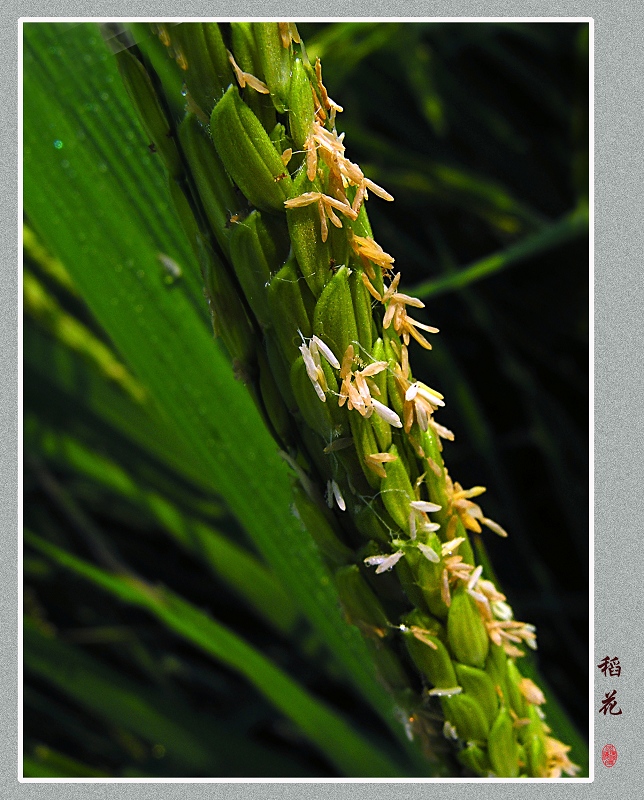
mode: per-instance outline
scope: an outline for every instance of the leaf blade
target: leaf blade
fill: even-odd
[[[132,576],[122,576],[111,574],[84,561],[47,542],[34,534],[26,531],[25,535],[27,542],[56,562],[126,602],[146,609],[171,629],[215,658],[241,674],[299,727],[310,740],[344,773],[356,777],[362,775],[373,777],[403,776],[398,767],[387,756],[350,727],[341,717],[315,698],[254,648],[212,618],[169,590],[151,586]]]

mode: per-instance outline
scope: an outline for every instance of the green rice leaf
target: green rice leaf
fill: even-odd
[[[159,251],[191,263],[187,245],[179,244],[175,233],[178,229],[162,176],[118,80],[117,70],[93,25],[70,26],[28,23],[24,27],[24,208],[36,233],[55,256],[62,260],[98,322],[103,326],[119,354],[152,397],[168,425],[190,453],[191,468],[212,483],[251,536],[258,549],[362,693],[398,734],[401,728],[394,718],[393,701],[377,683],[368,651],[357,630],[346,623],[341,614],[336,591],[312,541],[293,514],[289,472],[244,387],[235,381],[225,356],[216,345],[192,294],[179,284],[168,287],[159,271]]]
[[[228,629],[172,592],[162,587],[154,587],[135,577],[110,574],[72,555],[29,532],[25,532],[25,540],[58,563],[126,602],[146,609],[170,629],[219,661],[240,673],[278,709],[296,723],[300,729],[345,775],[370,777],[403,776],[399,769],[386,754],[370,743],[359,733],[353,730],[340,716],[314,697],[268,659]]]

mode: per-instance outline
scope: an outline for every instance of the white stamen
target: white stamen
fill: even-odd
[[[371,398],[369,388],[363,375],[361,372],[355,372],[355,382],[360,396],[367,405],[369,405]]]
[[[427,431],[429,424],[429,417],[426,409],[423,404],[419,402],[415,404],[414,409],[415,407],[416,416],[418,424],[422,431]]]
[[[446,719],[443,726],[443,734],[444,738],[449,739],[457,740],[458,736],[457,729]]]
[[[381,463],[386,462],[391,462],[397,460],[397,456],[393,454],[389,453],[377,453],[375,454],[371,454],[367,457],[375,462]]]
[[[438,394],[427,388],[422,385],[417,384],[418,388],[418,393],[426,400],[430,403],[436,406],[444,407],[445,405],[444,401]]]
[[[374,411],[387,423],[395,427],[402,428],[402,423],[397,414],[379,401],[373,398],[371,400]]]
[[[306,344],[302,344],[299,349],[302,355],[307,372],[308,375],[312,382],[318,380],[317,366],[308,346]]]
[[[415,327],[426,331],[430,333],[438,333],[439,329],[435,327],[427,325],[416,320],[412,319],[408,317],[408,321]]]
[[[361,369],[361,374],[365,377],[371,377],[381,372],[388,367],[388,362],[382,361],[378,361],[369,365],[362,370]]]
[[[284,201],[285,207],[290,208],[302,207],[313,203],[319,201],[322,195],[320,192],[308,192],[291,199]]]
[[[338,360],[329,347],[318,337],[315,334],[312,338],[312,342],[315,342],[319,350],[331,366],[337,369],[340,369],[340,364]]]
[[[454,441],[454,436],[453,432],[433,420],[432,421],[432,426],[436,432],[440,437],[450,441]]]
[[[319,398],[322,402],[326,402],[326,395],[323,387],[320,382],[320,378],[325,378],[318,362],[316,364],[316,356],[319,363],[319,357],[314,344],[315,358],[306,344],[302,344],[299,349],[302,355],[308,376]]]
[[[491,608],[495,618],[504,621],[510,621],[513,617],[513,611],[510,605],[503,601],[495,601],[491,603]]]
[[[369,566],[379,565],[376,570],[376,574],[380,574],[392,568],[400,559],[404,554],[402,550],[400,550],[388,556],[381,555],[365,558],[363,562]]]
[[[365,185],[378,196],[385,200],[392,202],[394,199],[392,195],[369,179],[364,178]]]
[[[322,402],[326,402],[326,395],[324,389],[318,380],[311,379],[312,384],[319,398]]]
[[[407,390],[405,396],[405,401],[412,401],[416,396],[418,392],[419,388],[417,384],[411,384]]]
[[[422,543],[418,543],[417,546],[420,551],[430,562],[435,563],[439,563],[440,559],[439,555],[435,551],[435,550],[428,545]]]
[[[323,388],[318,381],[312,379],[312,384],[319,398],[322,402],[326,402],[326,395]]]
[[[346,511],[346,504],[342,495],[339,487],[335,480],[331,480],[331,486],[336,502],[338,506],[342,511]]]
[[[470,499],[478,496],[482,494],[486,491],[486,488],[482,486],[474,486],[469,489],[460,491],[455,493],[455,498],[461,498]]]
[[[482,573],[483,569],[482,565],[479,565],[472,573],[468,582],[467,587],[468,590],[472,590],[476,585]]]
[[[431,512],[436,512],[441,510],[442,506],[428,501],[423,501],[420,500],[416,501],[412,501],[410,504],[411,507],[419,511],[428,513]]]
[[[443,557],[451,554],[455,550],[465,541],[465,537],[458,537],[442,544],[442,553]]]
[[[504,538],[508,536],[507,532],[497,523],[490,519],[483,516],[480,521],[496,534]]]
[[[420,300],[412,297],[406,294],[397,292],[392,296],[392,300],[418,308],[424,308],[425,304]]]
[[[402,550],[400,550],[390,556],[386,559],[382,563],[376,570],[376,575],[394,568],[392,567],[402,558],[404,554]]]
[[[268,94],[271,92],[266,85],[260,80],[251,74],[244,71],[243,76],[247,84],[258,92],[262,94]]]
[[[388,305],[385,315],[383,319],[383,328],[386,329],[388,328],[392,321],[396,310],[396,305],[392,303]],[[385,302],[384,297],[382,302]]]
[[[480,603],[481,603],[487,607],[488,601],[486,597],[482,594],[473,589],[469,588],[465,591],[474,599]]]

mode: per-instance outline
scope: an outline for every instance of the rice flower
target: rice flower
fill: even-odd
[[[235,351],[240,314],[226,316],[226,303],[220,303],[221,327],[240,374],[252,375],[260,365],[256,398],[309,500],[307,528],[324,530],[319,549],[334,570],[358,575],[358,561],[382,574],[400,565],[391,583],[401,582],[392,609],[406,596],[409,609],[397,620],[373,623],[373,607],[380,583],[389,592],[388,580],[374,581],[373,601],[353,605],[349,618],[364,632],[377,631],[378,647],[374,659],[396,686],[397,697],[412,698],[399,715],[410,740],[421,730],[418,709],[428,696],[440,698],[445,736],[452,742],[461,735],[459,758],[477,774],[517,774],[524,769],[554,777],[579,772],[567,755],[569,747],[541,731],[545,761],[523,764],[518,730],[528,722],[540,726],[544,696],[536,684],[511,669],[524,646],[536,648],[535,627],[515,620],[509,603],[476,561],[469,537],[486,527],[501,537],[508,535],[500,525],[486,516],[475,500],[486,490],[481,485],[466,489],[450,478],[443,463],[441,439],[451,441],[455,435],[435,418],[446,404],[443,395],[412,375],[408,354],[411,338],[429,351],[428,335],[439,330],[409,316],[426,304],[401,290],[401,273],[393,271],[395,260],[371,236],[365,205],[372,194],[390,203],[395,198],[348,158],[345,136],[334,124],[343,107],[331,99],[322,78],[322,62],[309,63],[295,23],[281,22],[244,26],[244,52],[226,50],[222,40],[215,62],[231,68],[241,93],[233,84],[214,105],[210,121],[188,94],[189,107],[210,130],[211,138],[204,137],[203,152],[212,147],[225,169],[202,193],[196,180],[177,180],[191,175],[211,175],[200,148],[173,157],[169,147],[159,148],[172,178],[187,194],[177,211],[204,207],[213,238],[221,244],[233,231],[230,260],[218,281],[237,279],[231,291],[248,311],[248,347],[241,355]],[[494,696],[485,706],[467,679],[483,684],[493,666],[506,676],[513,694],[530,704],[530,720],[521,719]],[[408,660],[398,667],[399,650],[388,650],[392,630],[404,635]],[[254,207],[252,240],[235,234],[251,225],[230,226],[230,221],[242,222],[247,206]],[[186,48],[173,51],[180,68],[195,63],[186,36]],[[215,228],[222,211],[211,200],[218,195],[230,209],[223,231]],[[268,84],[240,68],[236,60],[257,65]],[[366,541],[381,542],[373,556],[356,555]],[[326,503],[343,524],[332,529],[333,516],[319,506],[326,483]],[[422,693],[409,670],[418,670],[430,688]],[[154,138],[163,144],[169,125],[163,123]],[[172,43],[165,25],[158,32],[167,47]],[[150,92],[156,84],[144,82],[136,90]],[[272,41],[270,57],[260,43]],[[313,206],[305,215],[289,211]],[[198,224],[190,217],[187,230]]]
[[[368,566],[377,566],[376,574],[380,574],[393,568],[403,556],[404,554],[403,550],[399,550],[389,555],[378,555],[369,557],[364,559],[364,563]]]
[[[244,89],[247,85],[254,89],[261,94],[268,94],[271,92],[266,85],[260,80],[248,72],[243,72],[237,64],[233,55],[230,51],[227,51],[229,60],[232,66],[240,88]]]
[[[361,259],[366,271],[365,277],[375,278],[375,274],[370,264],[374,264],[380,266],[382,270],[388,271],[393,268],[394,258],[388,254],[370,237],[364,237],[353,234],[350,238],[350,244],[355,254]],[[365,284],[375,298],[382,302],[381,296],[367,280]]]
[[[551,737],[546,737],[545,741],[547,765],[546,768],[546,777],[553,778],[560,778],[563,773],[571,777],[575,777],[582,768],[572,762],[567,755],[571,748],[558,740]]]
[[[523,678],[518,685],[519,690],[529,703],[533,705],[541,705],[545,703],[546,699],[543,693],[531,679],[527,678]]]

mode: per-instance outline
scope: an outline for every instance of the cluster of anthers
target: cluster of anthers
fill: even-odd
[[[237,80],[241,88],[248,86],[263,94],[271,93],[265,83],[250,73],[242,71],[236,62],[231,52],[227,50],[228,57],[231,64]],[[278,22],[278,30],[282,46],[287,50],[293,42],[301,45],[301,39],[295,23],[283,22]]]
[[[342,228],[342,221],[335,212],[339,211],[352,220],[356,220],[363,201],[368,199],[368,190],[388,201],[392,201],[393,197],[381,187],[366,177],[358,165],[352,162],[345,156],[344,133],[338,134],[335,128],[335,115],[343,109],[330,98],[322,80],[320,59],[316,59],[315,67],[317,82],[317,90],[312,86],[315,109],[315,118],[304,144],[306,155],[306,171],[309,181],[314,182],[318,176],[325,178],[324,174],[318,167],[320,159],[329,170],[326,179],[329,189],[328,194],[317,191],[306,192],[285,202],[285,208],[297,208],[317,203],[320,218],[322,242],[328,239],[328,221],[338,228]],[[352,203],[347,196],[348,187],[356,187]],[[332,131],[325,127],[326,119],[330,119]]]
[[[419,332],[419,328],[430,333],[439,333],[438,329],[419,322],[409,317],[406,310],[407,305],[417,308],[423,308],[425,304],[418,299],[397,291],[401,275],[397,273],[387,288],[382,294],[376,290],[366,273],[362,273],[362,280],[369,293],[378,301],[385,305],[386,309],[383,321],[383,328],[386,329],[393,324],[394,331],[401,336],[405,347],[409,346],[410,335],[426,349],[431,349],[431,345],[423,335]]]
[[[403,403],[404,431],[409,434],[415,419],[421,431],[426,432],[431,425],[439,437],[451,440],[455,439],[453,433],[435,421],[433,415],[436,409],[445,405],[443,395],[420,381],[409,381],[409,370],[408,348],[402,344],[400,362],[395,363],[393,372],[396,384]],[[430,467],[435,474],[441,476],[441,469],[421,450],[419,456],[427,460]]]
[[[444,471],[448,502],[447,541],[442,544],[440,553],[418,538],[418,532],[430,533],[441,527],[429,519],[428,513],[439,511],[441,507],[431,502],[418,499],[410,504],[409,541],[393,540],[397,548],[393,553],[371,556],[365,559],[367,566],[375,566],[377,575],[392,569],[405,554],[406,546],[414,546],[431,562],[444,565],[441,574],[441,598],[450,607],[452,590],[460,581],[475,601],[492,642],[503,647],[508,656],[516,657],[523,654],[516,645],[522,643],[536,649],[535,626],[513,620],[511,608],[491,581],[481,579],[482,569],[467,563],[456,551],[465,539],[454,535],[459,521],[468,530],[481,533],[481,523],[502,537],[507,535],[503,528],[483,514],[481,507],[471,500],[485,491],[484,487],[476,486],[465,490]],[[386,361],[376,361],[359,369],[355,368],[356,358],[354,347],[351,343],[344,354],[341,363],[331,349],[316,335],[299,347],[309,378],[320,400],[325,402],[329,389],[320,358],[339,371],[341,383],[337,403],[368,418],[375,413],[392,427],[403,428],[408,434],[415,420],[424,432],[431,425],[442,438],[453,439],[453,434],[434,421],[433,412],[444,404],[443,396],[421,382],[409,380],[408,332],[421,324],[409,320],[405,311],[406,304],[422,308],[423,303],[396,291],[401,273],[396,275],[382,295],[376,291],[364,272],[362,278],[373,297],[387,306],[383,324],[385,328],[393,321],[395,330],[403,335],[403,343],[400,348],[400,362],[394,365],[394,377],[403,401],[404,423],[396,413],[377,399],[381,392],[373,378],[390,367]],[[386,478],[385,464],[397,458],[392,453],[372,453],[365,457],[366,466],[379,477]],[[377,256],[381,262],[387,257],[372,240],[354,236],[362,253]],[[329,503],[335,500],[341,511],[347,508],[337,483],[331,481],[328,488]],[[430,468],[439,473],[441,469],[427,458]],[[437,329],[421,326],[433,333]]]
[[[420,300],[398,291],[401,274],[396,274],[381,294],[374,286],[376,264],[386,274],[391,272],[394,259],[371,238],[350,234],[351,247],[365,269],[360,275],[371,296],[385,306],[383,329],[392,328],[403,340],[392,372],[403,403],[404,421],[394,411],[377,399],[381,392],[373,378],[390,367],[386,361],[375,361],[359,369],[355,368],[356,356],[353,343],[347,347],[341,362],[327,345],[316,335],[307,343],[304,339],[300,348],[309,378],[320,400],[325,403],[329,389],[320,358],[339,371],[341,383],[337,403],[368,418],[374,413],[390,425],[410,432],[415,420],[423,432],[431,426],[441,438],[454,439],[453,434],[434,420],[433,415],[436,409],[444,405],[443,395],[421,382],[410,380],[408,349],[410,335],[427,349],[432,347],[418,329],[437,334],[438,329],[411,319],[407,313],[407,307],[421,308],[425,306]],[[367,557],[364,562],[380,574],[393,568],[404,555],[407,547],[414,546],[431,562],[444,565],[441,575],[441,596],[446,605],[451,605],[451,589],[460,581],[476,602],[491,640],[514,656],[521,654],[516,645],[522,641],[535,648],[534,627],[513,620],[511,610],[492,582],[481,579],[482,568],[466,563],[456,550],[466,539],[455,536],[459,520],[467,530],[481,533],[481,523],[502,537],[507,535],[501,526],[484,515],[481,508],[471,500],[485,491],[484,487],[463,488],[444,471],[448,501],[447,541],[442,544],[440,553],[419,539],[417,533],[431,533],[441,527],[429,519],[428,513],[439,511],[441,506],[419,499],[410,504],[409,541],[394,540],[395,552]],[[318,152],[329,170],[330,193],[309,192],[287,201],[285,205],[291,208],[317,203],[320,211],[322,240],[328,235],[327,219],[340,228],[341,222],[334,209],[355,220],[368,189],[390,200],[394,198],[366,178],[359,168],[344,156],[343,135],[327,130],[317,118],[306,141],[307,175],[312,182],[318,174]],[[381,478],[386,478],[385,464],[397,458],[392,453],[371,453],[364,458],[368,468]],[[328,499],[343,510],[347,507],[336,483],[331,481],[328,488]],[[329,98],[323,86],[318,62],[316,66],[321,96],[328,110],[341,110]],[[357,187],[353,202],[349,203],[344,190],[350,185]],[[441,474],[441,468],[424,454],[432,471]]]
[[[243,71],[238,65],[232,53],[227,50],[228,58],[234,72],[239,85],[242,89],[248,86],[261,94],[269,94],[270,91],[266,84],[255,76],[250,73]]]
[[[464,561],[462,556],[455,552],[465,541],[465,537],[457,537],[441,544],[439,553],[432,547],[417,539],[417,531],[433,532],[441,526],[428,520],[425,514],[441,510],[441,506],[425,501],[413,501],[410,505],[410,541],[396,539],[392,542],[398,549],[391,554],[373,555],[364,559],[366,566],[376,566],[376,575],[392,569],[405,554],[406,548],[415,547],[432,563],[442,564],[441,581],[441,597],[446,606],[451,606],[451,589],[458,583],[464,584],[467,592],[474,600],[485,625],[490,639],[495,644],[501,646],[509,657],[520,657],[524,654],[516,645],[523,642],[532,649],[536,649],[536,630],[533,625],[513,620],[513,613],[503,594],[499,592],[492,582],[481,578],[483,566],[476,567]],[[425,518],[420,525],[414,518],[420,511]],[[434,643],[425,637],[421,639],[432,648]],[[419,629],[413,634],[420,638],[423,632]]]
[[[392,328],[403,339],[401,346],[391,341],[399,361],[394,364],[393,375],[403,403],[403,419],[376,398],[381,393],[373,378],[390,367],[387,361],[375,361],[356,370],[356,355],[352,343],[347,348],[341,362],[327,345],[315,334],[307,343],[303,336],[300,348],[308,376],[320,400],[325,403],[329,390],[321,358],[339,372],[341,384],[337,403],[368,418],[375,413],[392,427],[403,428],[408,435],[415,421],[423,432],[431,425],[440,438],[453,440],[453,433],[433,420],[434,411],[445,404],[443,396],[420,381],[410,381],[408,347],[411,337],[428,350],[432,346],[419,330],[435,334],[439,330],[408,317],[407,307],[424,308],[424,302],[398,291],[401,274],[396,273],[381,293],[375,287],[377,265],[385,276],[393,272],[394,258],[388,254],[370,237],[358,235],[349,230],[350,247],[362,265],[361,279],[371,296],[385,307],[383,329]],[[409,540],[393,539],[394,553],[365,557],[365,565],[376,567],[376,575],[391,570],[412,546],[433,564],[441,564],[441,598],[450,607],[452,588],[460,583],[474,600],[492,642],[502,647],[509,657],[518,657],[524,654],[516,645],[523,643],[536,650],[535,626],[513,620],[512,609],[492,582],[481,577],[483,568],[468,564],[456,551],[466,540],[455,535],[459,520],[465,529],[481,534],[481,523],[502,537],[508,535],[502,527],[484,515],[481,508],[471,500],[486,491],[482,486],[465,489],[429,458],[417,444],[416,449],[435,474],[444,476],[448,501],[446,536],[438,551],[420,539],[440,529],[440,525],[430,519],[429,514],[442,510],[440,505],[419,498],[409,503]],[[315,118],[305,142],[307,178],[313,183],[318,177],[326,182],[328,192],[310,191],[285,201],[285,208],[296,208],[317,204],[320,221],[322,242],[328,239],[328,222],[341,229],[342,222],[336,211],[354,221],[370,191],[388,201],[394,200],[391,195],[364,175],[360,167],[345,156],[344,133],[337,135],[334,116],[343,109],[330,98],[322,80],[321,63],[316,59],[317,90],[312,84]],[[574,776],[580,770],[568,757],[569,748],[554,738],[546,737],[547,777]],[[254,76],[241,70],[229,52],[229,59],[241,88],[247,85],[261,93],[270,92],[265,84]],[[524,677],[519,686],[522,695],[544,716],[539,707],[546,701],[544,695],[533,682]],[[366,464],[378,477],[387,478],[384,464],[398,458],[392,453],[373,453],[365,457]],[[301,40],[293,23],[278,23],[282,44],[285,48]],[[330,506],[335,502],[343,512],[346,504],[336,481],[330,480],[327,487],[327,500]],[[431,647],[436,648],[427,631],[415,626],[400,626]],[[350,438],[333,442],[325,452],[351,445]],[[437,694],[459,693],[461,688],[431,690]],[[286,166],[293,152],[290,148],[281,155]],[[352,201],[346,194],[349,187],[354,189]],[[326,178],[319,161],[327,167]],[[516,719],[515,726],[529,721]],[[325,127],[328,119],[332,129]]]
[[[308,345],[302,336],[302,344],[299,348],[310,380],[318,396],[322,402],[326,402],[326,394],[329,390],[322,365],[321,356],[334,368],[340,369],[340,364],[330,348],[318,337],[314,335],[311,339]]]
[[[571,747],[564,744],[558,740],[551,737],[547,736],[545,741],[546,747],[546,777],[551,778],[561,778],[562,772],[571,777],[575,777],[581,768],[572,762],[568,756]]]
[[[449,501],[449,506],[452,513],[450,521],[453,530],[460,519],[463,527],[476,533],[482,533],[481,523],[501,537],[507,537],[507,532],[497,523],[484,515],[480,506],[472,502],[471,498],[479,496],[486,491],[485,487],[476,486],[466,490],[457,482],[453,482],[445,469],[445,483]],[[448,527],[448,537],[451,531]]]
[[[372,396],[372,392],[380,396],[380,390],[372,378],[388,368],[388,361],[375,361],[367,366],[360,370],[353,369],[355,355],[354,346],[350,343],[345,352],[340,370],[341,386],[337,405],[342,406],[346,403],[349,410],[357,410],[364,418],[369,418],[374,412],[386,422],[394,427],[402,428],[402,423],[396,413]]]

